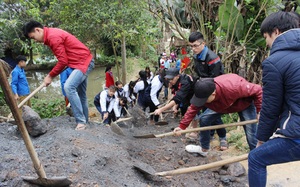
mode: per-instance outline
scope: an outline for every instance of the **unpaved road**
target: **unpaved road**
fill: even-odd
[[[51,119],[46,119],[48,125],[48,129],[47,133],[36,138],[32,138],[33,144],[44,167],[48,177],[59,176],[65,176],[73,182],[71,187],[120,187],[118,186],[135,187],[163,186],[190,187],[198,186],[205,187],[220,187],[224,186],[239,187],[247,186],[247,176],[233,177],[229,176],[223,168],[212,169],[204,171],[165,177],[151,176],[144,175],[132,168],[134,164],[141,163],[150,165],[157,172],[210,163],[227,157],[240,154],[232,148],[224,152],[219,152],[217,146],[212,145],[213,149],[207,158],[196,155],[190,154],[184,151],[184,146],[189,142],[183,137],[171,137],[147,139],[136,139],[132,135],[153,133],[158,134],[171,131],[171,129],[177,126],[178,119],[168,119],[169,125],[163,126],[147,125],[147,120],[139,115],[136,111],[129,110],[134,116],[133,120],[127,122],[120,125],[126,136],[121,136],[113,133],[110,128],[97,123],[91,122],[87,129],[82,131],[74,131],[75,123],[74,118],[67,116],[63,116]],[[0,123],[0,187],[30,187],[34,186],[22,181],[21,176],[30,176],[37,177],[28,153],[21,137],[15,126],[5,123]],[[294,186],[300,186],[298,176],[300,168],[298,163],[270,168],[269,177],[269,186],[275,187]],[[96,120],[100,118],[96,116],[91,120]]]

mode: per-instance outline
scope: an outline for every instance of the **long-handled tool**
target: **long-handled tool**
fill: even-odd
[[[32,97],[39,91],[46,86],[45,85],[44,83],[42,84],[31,93],[20,103],[18,104],[18,108],[20,108]],[[10,113],[7,118],[8,121],[12,116],[12,113]]]
[[[157,125],[167,125],[168,124],[167,120],[166,122],[161,112],[160,116],[160,120],[154,124]]]
[[[200,131],[212,130],[217,129],[229,127],[236,126],[240,126],[250,124],[257,123],[257,122],[256,118],[255,120],[250,120],[239,122],[227,124],[217,125],[205,127],[194,128],[180,131],[181,133],[181,134],[193,132]],[[173,132],[169,132],[167,133],[155,135],[155,134],[138,135],[134,135],[133,137],[138,138],[160,138],[168,136],[172,136],[176,134]]]
[[[124,132],[123,131],[119,126],[117,123],[119,122],[126,121],[132,118],[133,117],[130,117],[126,118],[121,118],[116,121],[111,123],[110,127],[113,132],[119,135],[125,136]]]
[[[126,112],[128,115],[128,116],[132,116],[129,112],[127,108],[125,107],[123,107]]]
[[[34,148],[27,130],[16,103],[13,95],[10,89],[10,87],[4,72],[2,65],[0,65],[0,83],[3,91],[6,98],[6,101],[16,121],[21,134],[34,166],[36,172],[38,176],[38,178],[30,177],[23,177],[24,180],[31,183],[42,186],[53,186],[58,187],[65,186],[69,186],[72,182],[65,177],[59,177],[47,178],[43,167],[39,160],[36,152]]]
[[[154,115],[155,112],[150,112],[152,113],[145,113],[146,117],[149,118],[150,118],[151,115]],[[167,110],[169,111],[163,111],[162,114],[173,113],[173,111],[171,110]]]
[[[175,175],[188,173],[205,170],[210,169],[217,167],[220,167],[224,165],[233,163],[245,160],[248,158],[248,154],[244,154],[239,156],[233,157],[226,159],[210,163],[203,165],[196,166],[190,167],[167,171],[157,172],[150,166],[146,164],[137,164],[133,166],[134,168],[143,173],[148,175],[161,176],[170,176]]]

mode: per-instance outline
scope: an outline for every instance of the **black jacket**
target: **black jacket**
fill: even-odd
[[[205,78],[209,77],[213,78],[222,74],[223,74],[223,66],[221,62],[220,57],[212,51],[206,46],[205,47],[201,53],[197,55],[194,55],[194,70],[196,73],[198,78]]]
[[[189,75],[183,74],[182,74],[175,85],[172,86],[172,93],[176,95],[171,99],[177,104],[183,103],[184,104],[190,104],[190,100],[192,97],[194,93],[194,83],[196,82],[196,78]]]

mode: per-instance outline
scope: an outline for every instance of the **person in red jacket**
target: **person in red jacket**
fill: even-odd
[[[226,74],[213,78],[201,78],[195,83],[194,90],[194,95],[191,100],[191,104],[180,123],[178,127],[173,130],[176,135],[181,135],[180,130],[185,130],[198,112],[204,107],[208,108],[200,115],[200,126],[202,127],[214,125],[212,122],[223,114],[233,113],[238,112],[241,121],[252,120],[258,118],[262,102],[262,88],[260,85],[251,83],[236,74]],[[195,145],[186,145],[186,152],[197,153],[203,156],[206,156],[210,147],[210,131],[200,131],[200,142],[201,146]],[[248,144],[251,150],[255,148],[257,143],[256,135],[257,123],[243,126]]]
[[[111,86],[115,84],[114,78],[112,72],[112,68],[111,66],[107,66],[105,72],[105,82],[106,80],[105,84],[105,88],[109,88]]]
[[[88,105],[86,93],[87,83],[87,78],[89,74],[94,67],[94,60],[92,55],[89,49],[73,35],[61,29],[44,27],[42,24],[36,21],[31,21],[26,23],[23,29],[24,35],[28,38],[32,39],[45,45],[49,46],[53,53],[56,57],[58,61],[54,67],[50,72],[44,79],[43,85],[47,86],[52,83],[53,78],[60,74],[65,68],[69,67],[73,69],[73,71],[65,82],[64,89],[71,105],[73,114],[76,120],[77,126],[75,130],[80,130],[85,129],[88,122]]]

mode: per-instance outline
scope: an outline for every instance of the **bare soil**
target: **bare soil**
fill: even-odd
[[[48,132],[38,137],[32,138],[32,141],[39,158],[49,178],[56,176],[64,176],[72,181],[71,187],[154,187],[158,186],[183,187],[192,187],[196,186],[207,187],[220,187],[224,186],[237,187],[242,187],[247,186],[247,176],[243,175],[238,177],[229,176],[226,171],[226,167],[210,169],[208,170],[173,176],[160,177],[156,176],[146,175],[133,168],[133,165],[143,164],[148,166],[158,172],[200,165],[243,154],[231,145],[227,151],[219,151],[219,142],[215,140],[211,142],[211,151],[207,157],[202,157],[196,154],[189,154],[184,149],[185,145],[192,143],[197,145],[199,141],[192,141],[185,138],[186,136],[145,139],[136,139],[132,135],[155,134],[159,134],[172,131],[172,129],[178,126],[179,119],[167,117],[168,125],[163,126],[159,126],[147,124],[147,119],[143,116],[135,109],[128,109],[133,116],[132,120],[119,124],[125,135],[121,136],[116,134],[108,127],[101,124],[99,114],[95,108],[90,108],[90,123],[86,130],[78,131],[74,130],[76,126],[75,121],[73,117],[65,116],[49,119],[43,119],[47,122]],[[37,177],[31,160],[21,136],[16,126],[8,123],[0,123],[0,187],[36,187],[27,183],[22,180],[21,176],[28,176]],[[273,187],[281,187],[285,186],[294,187],[299,187],[298,176],[300,169],[300,162],[268,167],[268,186]],[[139,68],[136,68],[132,75],[132,79],[138,74]],[[243,160],[242,164],[247,171],[247,162]]]
[[[136,164],[146,164],[152,167],[156,172],[171,170],[186,167],[200,165],[220,160],[220,156],[222,152],[218,151],[218,146],[214,147],[207,157],[202,157],[196,154],[190,154],[184,151],[184,146],[189,142],[183,137],[173,137],[145,139],[137,139],[132,136],[152,133],[157,134],[168,132],[178,125],[178,119],[167,118],[169,124],[164,126],[148,125],[145,117],[140,115],[136,110],[129,109],[129,111],[134,118],[130,121],[119,123],[125,135],[123,136],[118,135],[111,131],[110,127],[105,126],[97,122],[90,122],[86,130],[79,131],[75,131],[75,122],[73,117],[63,116],[51,119],[46,119],[48,126],[48,131],[43,135],[32,139],[35,148],[48,177],[61,176],[65,176],[72,181],[72,186],[76,187],[83,186],[110,186],[108,187],[119,186],[133,187],[140,186],[201,186],[205,187],[218,186],[246,186],[247,180],[247,176],[233,177],[227,175],[224,169],[220,168],[180,175],[163,177],[145,175],[132,167]],[[21,176],[28,176],[37,177],[37,176],[21,136],[16,126],[8,123],[1,123],[0,134],[0,186],[6,186],[23,187],[34,186],[23,181]],[[92,116],[91,121],[100,121],[98,114],[91,111]]]

